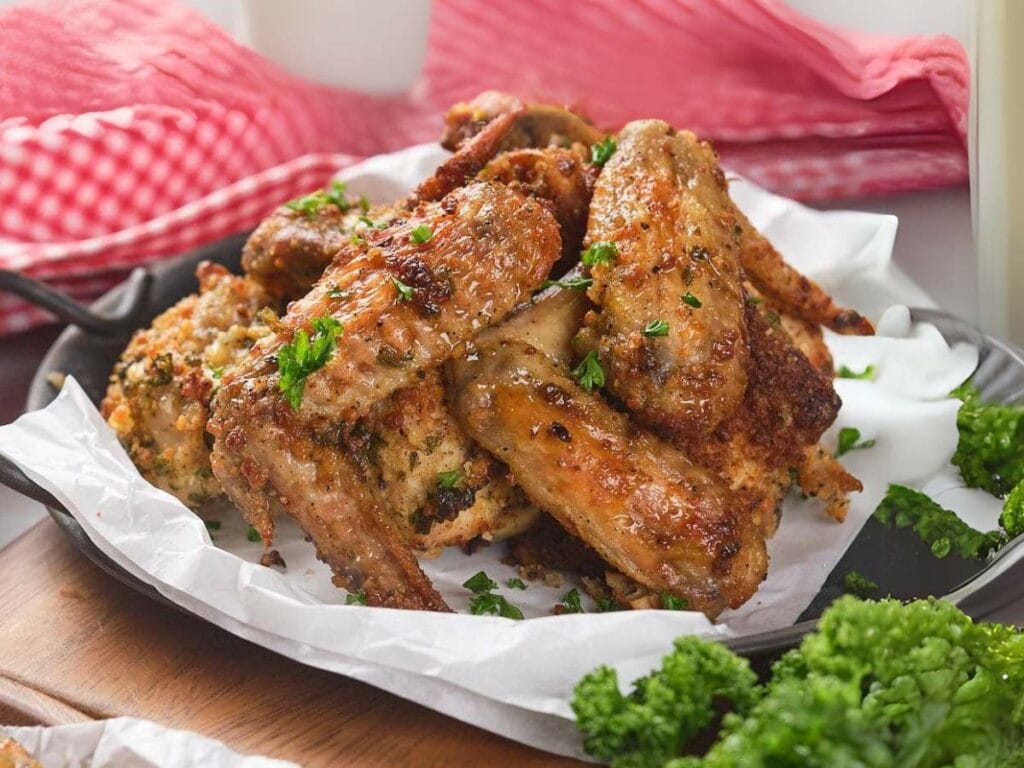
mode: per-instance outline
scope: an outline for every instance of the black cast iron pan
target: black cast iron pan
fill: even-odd
[[[729,641],[733,649],[756,660],[769,660],[799,642],[800,638],[814,627],[818,616],[842,591],[843,577],[853,569],[879,584],[881,593],[904,599],[939,595],[953,601],[974,618],[981,620],[1024,598],[1024,535],[1009,543],[988,563],[960,559],[952,555],[940,560],[909,530],[893,530],[870,519],[796,625],[781,630],[756,634]],[[148,269],[139,269],[87,309],[35,282],[0,270],[0,289],[14,292],[50,310],[71,325],[57,339],[42,362],[32,382],[26,406],[28,411],[45,407],[57,394],[47,378],[50,373],[72,374],[96,404],[102,399],[110,370],[131,333],[196,288],[195,267],[202,259],[218,262],[237,272],[245,235],[241,233]],[[914,309],[913,318],[934,323],[949,342],[968,341],[980,349],[980,365],[973,378],[985,399],[1004,402],[1024,401],[1024,353],[984,333],[965,322],[938,310]],[[0,483],[44,504],[53,518],[86,556],[115,578],[154,599],[169,603],[158,591],[118,567],[93,544],[76,521],[58,501],[0,455]]]

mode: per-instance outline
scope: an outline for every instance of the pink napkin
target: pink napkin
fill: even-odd
[[[406,97],[376,98],[299,81],[233,40],[204,17],[170,0],[50,0],[0,12],[0,266],[46,280],[79,298],[90,297],[122,278],[126,269],[251,227],[281,201],[323,184],[334,171],[365,156],[436,138],[444,108],[489,87],[577,106],[611,129],[635,117],[658,116],[715,141],[727,166],[784,195],[821,200],[961,184],[967,179],[966,128],[970,66],[960,45],[946,37],[889,38],[834,31],[773,0],[600,0],[567,3],[556,0],[434,0],[426,67],[420,83]],[[48,319],[47,314],[0,295],[0,333],[21,330]]]

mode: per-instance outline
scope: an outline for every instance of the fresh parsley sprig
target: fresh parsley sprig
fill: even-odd
[[[669,329],[669,324],[665,321],[660,319],[649,322],[643,329],[642,334],[646,337],[664,337],[668,335]]]
[[[611,265],[616,261],[618,254],[618,248],[614,242],[606,241],[597,241],[589,245],[581,254],[581,261],[584,266],[591,267],[598,265]]]
[[[412,242],[418,245],[424,244],[432,239],[433,235],[433,230],[427,225],[421,224],[412,228],[410,235],[410,238]]]
[[[556,611],[561,614],[572,613],[584,613],[585,611],[583,607],[580,594],[576,588],[573,588],[563,596],[561,601],[556,607]]]
[[[279,376],[279,388],[293,410],[298,410],[301,404],[305,383],[308,376],[323,367],[332,357],[336,348],[336,338],[343,330],[340,322],[330,316],[321,316],[312,321],[312,335],[302,328],[296,332],[291,343],[283,345],[279,351],[277,357]]]
[[[591,161],[594,165],[603,166],[611,157],[617,149],[617,143],[612,136],[606,136],[604,139],[591,146]]]
[[[339,181],[332,181],[329,189],[317,191],[286,202],[285,207],[302,213],[307,217],[312,217],[327,205],[334,205],[343,213],[349,211],[352,205],[345,195],[346,185]]]
[[[839,430],[837,448],[834,454],[836,458],[840,457],[852,450],[866,449],[876,446],[876,440],[872,439],[860,442],[861,434],[859,429],[851,427],[845,427]]]
[[[662,609],[684,611],[689,609],[689,601],[685,598],[678,597],[666,592],[662,592],[659,597]]]
[[[876,372],[876,366],[870,363],[863,371],[858,372],[845,365],[841,365],[836,374],[838,378],[854,379],[861,380],[874,380]]]
[[[414,289],[397,278],[391,277],[392,280],[397,292],[395,303],[410,302],[414,299]]]
[[[442,489],[451,490],[455,488],[462,476],[461,470],[457,469],[452,471],[439,472],[437,475],[437,486]]]
[[[597,351],[590,351],[583,359],[577,367],[572,370],[572,374],[576,379],[582,388],[588,391],[603,387],[605,383],[605,374],[600,364]]]
[[[524,618],[522,611],[503,596],[494,592],[499,585],[482,570],[465,581],[463,586],[475,594],[470,603],[470,612],[475,615],[498,615],[507,618],[520,620]]]

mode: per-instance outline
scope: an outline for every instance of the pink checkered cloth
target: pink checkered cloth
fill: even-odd
[[[368,155],[436,138],[445,107],[491,87],[534,99],[574,104],[611,129],[635,117],[658,116],[715,141],[727,166],[784,195],[821,200],[961,184],[967,179],[966,128],[970,66],[961,47],[949,37],[886,38],[834,31],[773,0],[601,0],[565,3],[560,0],[434,0],[427,61],[421,81],[407,97],[375,98],[300,81],[236,42],[205,18],[171,0],[49,0],[0,11],[0,265],[49,282],[77,298],[89,298],[123,278],[125,270],[252,227],[280,202],[323,184],[334,171]],[[0,295],[0,333],[19,331],[52,318],[14,298]]]

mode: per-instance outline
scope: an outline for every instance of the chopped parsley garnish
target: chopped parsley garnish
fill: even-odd
[[[866,449],[876,446],[876,440],[873,439],[860,442],[861,433],[858,429],[850,427],[845,427],[839,430],[837,447],[834,455],[838,458],[853,450]]]
[[[497,589],[498,584],[493,580],[483,571],[479,571],[463,583],[463,587],[469,590],[475,594],[482,594]]]
[[[756,296],[748,296],[747,301],[748,303],[755,306],[763,303],[763,298]]]
[[[582,605],[580,594],[576,588],[573,588],[562,597],[562,601],[556,606],[561,614],[570,613],[585,613],[584,609]]]
[[[602,597],[597,599],[596,602],[598,612],[611,612],[619,610],[619,607],[615,601],[611,598]]]
[[[311,337],[303,328],[296,332],[291,343],[283,345],[277,355],[279,377],[279,389],[294,410],[299,410],[307,377],[324,366],[332,357],[336,348],[336,339],[342,330],[342,325],[331,316],[323,316],[314,319],[311,324],[313,332]]]
[[[522,611],[516,606],[511,603],[502,595],[491,593],[482,593],[472,598],[470,602],[470,612],[474,615],[499,615],[505,618],[520,620],[524,618]]]
[[[423,244],[429,241],[433,236],[432,229],[427,225],[421,224],[416,226],[411,231],[410,238],[414,244]]]
[[[362,590],[357,592],[348,594],[345,600],[345,605],[367,605],[366,593]]]
[[[452,471],[441,472],[437,474],[437,486],[443,489],[450,490],[455,488],[462,476],[462,471],[457,469]]]
[[[969,487],[980,488],[1002,498],[1024,479],[1024,406],[982,402],[978,390],[968,382],[953,391],[952,395],[963,402],[957,416],[959,443],[951,462],[959,468],[965,484]]]
[[[414,289],[396,278],[392,277],[392,281],[396,288],[397,292],[396,303],[400,303],[408,301],[412,301],[414,294]]]
[[[506,618],[517,619],[523,619],[522,611],[517,607],[506,600],[503,596],[493,593],[498,586],[484,571],[480,571],[465,582],[463,586],[473,592],[474,596],[470,602],[470,612],[474,615],[499,615]]]
[[[856,571],[851,571],[845,574],[843,585],[844,592],[863,599],[868,599],[874,597],[878,591],[878,584],[869,579]]]
[[[615,242],[601,241],[590,244],[581,254],[581,261],[584,266],[591,267],[598,265],[609,265],[615,262],[618,255],[618,250]]]
[[[259,532],[254,526],[250,525],[248,528],[246,536],[248,541],[255,543],[263,541]]]
[[[359,208],[364,214],[368,213],[370,207],[370,203],[368,199],[365,195],[360,195],[358,199],[357,204]]]
[[[555,286],[565,289],[577,289],[584,290],[590,287],[594,281],[590,278],[584,277],[574,277],[557,280],[545,280],[541,285],[541,289],[546,289]]]
[[[576,379],[582,388],[588,391],[603,387],[605,383],[605,374],[600,364],[597,351],[590,351],[584,358],[577,367],[572,370],[572,374]]]
[[[984,559],[1006,542],[1005,535],[1000,531],[981,532],[974,529],[961,520],[955,512],[943,508],[923,493],[908,487],[892,484],[873,515],[880,522],[902,529],[910,527],[929,546],[936,557],[942,558],[951,552],[964,559]]]
[[[346,299],[351,298],[352,292],[340,289],[338,286],[333,286],[328,292],[328,296],[332,298]]]
[[[689,610],[689,600],[676,596],[663,591],[660,595],[661,608],[667,610]]]
[[[511,577],[506,581],[506,585],[510,588],[514,589],[523,590],[527,589],[527,585],[525,583],[521,578],[515,577]]]
[[[205,520],[204,523],[206,527],[209,531],[215,531],[220,530],[222,525],[220,521],[214,520]]]
[[[617,148],[617,143],[614,138],[607,135],[604,139],[591,146],[591,159],[592,163],[599,166],[603,166],[615,152]]]
[[[702,302],[695,296],[691,292],[687,291],[682,297],[683,302],[691,307],[696,308],[702,308]]]
[[[654,320],[647,324],[642,331],[642,334],[646,337],[664,337],[668,335],[669,330],[669,326],[667,322],[663,320]]]
[[[289,201],[284,205],[288,208],[302,213],[307,217],[311,217],[320,211],[325,206],[333,204],[343,212],[347,212],[351,208],[351,204],[345,196],[346,184],[333,180],[328,190],[320,190]]]
[[[845,365],[841,365],[836,374],[838,378],[865,380],[874,380],[876,369],[875,365],[868,365],[863,371],[858,372]]]
[[[367,215],[363,214],[358,217],[358,220],[369,228],[373,228],[375,225],[374,221]]]
[[[212,379],[217,380],[221,379],[225,371],[226,366],[219,366],[217,367],[212,367],[210,370],[210,374]]]
[[[353,245],[362,245],[366,243],[366,240],[361,236],[354,233],[350,235],[349,242]]]

